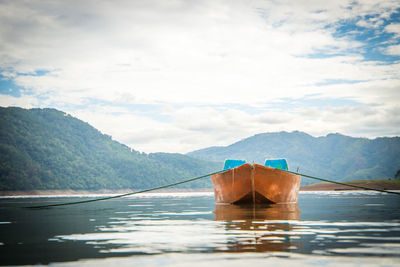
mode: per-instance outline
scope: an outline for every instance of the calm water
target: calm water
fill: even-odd
[[[134,265],[149,266],[159,265],[168,266],[242,266],[246,265],[261,266],[276,264],[328,266],[380,266],[400,266],[400,196],[369,192],[301,192],[298,205],[274,205],[261,207],[215,206],[213,193],[159,193],[138,195],[134,197],[40,210],[33,210],[17,208],[28,205],[37,205],[79,200],[75,197],[0,198],[0,265],[10,265],[41,264],[99,266],[130,266]]]

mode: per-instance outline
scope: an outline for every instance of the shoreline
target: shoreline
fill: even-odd
[[[86,190],[40,190],[18,191],[0,191],[0,197],[17,196],[74,196],[95,195],[116,195],[132,193],[138,191],[142,190],[144,189],[132,190],[128,189],[122,190],[112,190],[105,189],[101,190],[92,190],[94,191]],[[199,192],[213,192],[213,189],[159,189],[154,191],[144,192],[145,193],[178,193]]]
[[[400,180],[360,180],[356,181],[346,181],[345,184],[360,186],[364,187],[368,187],[372,189],[387,190],[400,190]],[[300,188],[300,191],[369,191],[369,190],[343,185],[336,184],[332,183],[324,182],[322,183],[318,183],[304,186]]]
[[[115,195],[131,193],[142,190],[143,189],[129,189],[111,190],[107,189],[97,190],[71,190],[49,190],[7,191],[0,191],[0,197],[15,196],[74,196],[97,195]],[[350,181],[345,183],[376,189],[385,190],[400,190],[400,180],[360,180],[358,181]],[[319,183],[303,186],[300,189],[301,193],[303,191],[367,191],[369,190],[325,182]],[[170,189],[162,189],[146,192],[143,193],[175,193],[206,192],[213,193],[213,188],[193,189],[168,188]]]

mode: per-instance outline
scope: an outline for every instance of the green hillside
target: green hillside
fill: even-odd
[[[0,108],[0,190],[42,190],[59,189],[86,190],[109,189],[140,189],[158,186],[182,180],[186,178],[209,173],[220,168],[219,164],[191,158],[185,155],[164,153],[146,154],[135,151],[124,145],[112,140],[111,137],[103,134],[88,124],[60,111],[53,109],[40,109]],[[210,179],[204,179],[191,183],[182,185],[182,187],[197,188],[211,187]]]
[[[288,161],[289,169],[295,171],[299,168],[299,172],[306,174],[332,179],[339,181],[373,179],[382,179],[393,178],[400,167],[400,137],[368,139],[364,138],[355,138],[338,134],[330,134],[324,137],[313,137],[305,133],[296,131],[290,133],[286,132],[258,134],[225,147],[212,147],[188,153],[189,156],[221,162],[228,158],[237,159],[244,159],[249,162],[264,163],[266,158],[286,158]],[[316,181],[304,178],[303,184],[315,183]]]
[[[332,134],[316,138],[301,132],[287,132],[259,134],[225,147],[212,147],[192,152],[187,155],[164,153],[145,154],[141,153],[115,141],[109,136],[103,134],[88,124],[60,111],[53,109],[40,109],[0,108],[0,190],[58,190],[139,189],[143,189],[175,182],[191,177],[205,174],[222,168],[224,159],[245,159],[249,162],[263,163],[266,158],[286,158],[289,164],[289,168],[307,174],[340,181],[371,179],[382,179],[393,178],[400,169],[400,137],[371,139],[350,137],[338,134]],[[204,179],[181,186],[187,188],[211,188],[210,179]],[[309,179],[303,179],[303,185],[316,182]]]

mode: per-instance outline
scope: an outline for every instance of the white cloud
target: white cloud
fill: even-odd
[[[400,56],[400,45],[391,45],[393,46],[389,46],[385,49],[385,53],[390,55],[399,56]]]
[[[107,129],[106,133],[112,135],[114,139],[140,151],[151,152],[167,151],[183,153],[205,147],[219,145],[228,145],[241,139],[263,132],[290,131],[300,130],[316,136],[322,136],[334,131],[354,136],[371,137],[386,135],[395,135],[398,131],[400,110],[398,106],[386,107],[382,105],[371,106],[367,105],[328,107],[310,107],[287,103],[283,103],[277,107],[266,108],[252,114],[242,111],[239,107],[191,106],[182,106],[169,109],[164,115],[169,117],[169,122],[161,121],[151,117],[140,115],[136,112],[125,109],[106,106],[91,107],[96,111],[78,110],[71,114],[89,122],[98,129]]]
[[[28,96],[22,96],[18,97],[7,95],[2,95],[4,94],[0,95],[0,106],[7,107],[20,107],[29,109],[30,108],[37,107],[37,106],[39,102],[36,97]]]
[[[87,121],[104,132],[136,149],[147,151],[186,151],[210,145],[225,144],[258,132],[284,130],[303,130],[313,134],[324,134],[330,131],[360,134],[356,127],[377,134],[364,120],[354,124],[352,117],[361,114],[355,107],[343,104],[342,109],[331,110],[331,106],[293,106],[286,108],[284,99],[302,99],[306,96],[323,99],[350,99],[360,106],[371,108],[376,114],[382,114],[372,106],[379,104],[387,115],[393,115],[398,104],[399,65],[363,61],[363,41],[357,41],[349,35],[338,37],[334,32],[345,21],[356,21],[360,27],[379,28],[400,5],[398,1],[360,1],[355,4],[349,0],[331,1],[304,0],[300,1],[162,1],[55,1],[1,2],[0,8],[0,69],[3,77],[12,78],[16,84],[29,90],[29,97],[18,98],[2,95],[0,104],[59,108]],[[389,24],[383,30],[395,34],[385,53],[399,56],[397,41],[399,24]],[[375,125],[384,128],[379,134],[395,132],[392,126],[377,115]],[[132,110],[131,106],[139,104],[154,105],[149,112]],[[48,70],[45,75],[37,75],[36,70]],[[329,56],[309,57],[318,53]],[[375,15],[366,20],[364,15]]]
[[[390,33],[394,33],[395,34],[395,38],[400,38],[400,23],[391,23],[384,28],[386,32]]]

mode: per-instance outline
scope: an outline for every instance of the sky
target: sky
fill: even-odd
[[[211,146],[227,145],[258,133],[299,130],[314,136],[322,136],[332,133],[371,138],[400,135],[400,0],[332,1],[310,0],[287,1],[235,0],[111,0],[84,1],[30,0],[0,0],[0,107],[16,106],[26,108],[56,108],[88,123],[118,141],[142,152],[171,152],[184,153]]]

